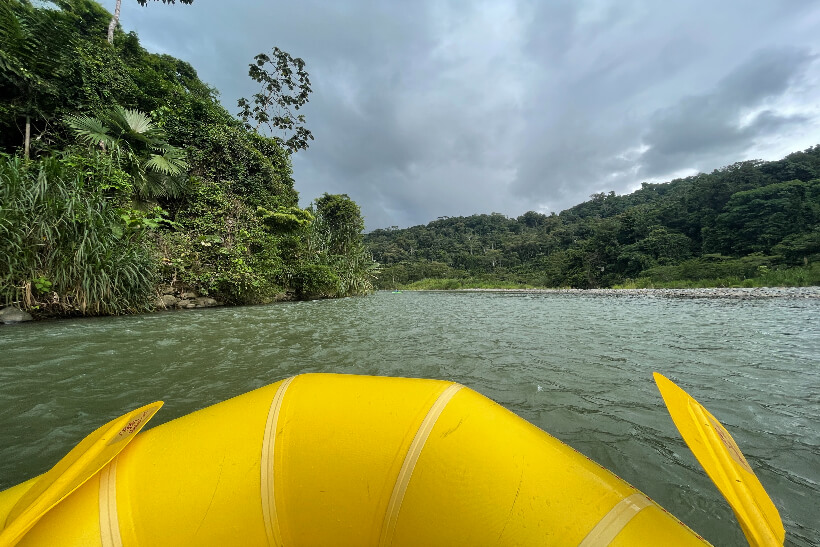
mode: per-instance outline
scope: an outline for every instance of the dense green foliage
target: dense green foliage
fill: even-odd
[[[96,181],[111,165],[78,164],[72,159],[48,157],[39,162],[26,162],[18,158],[2,157],[0,163],[0,250],[3,260],[0,267],[1,298],[7,302],[18,302],[30,309],[46,306],[63,313],[116,313],[143,309],[153,292],[156,269],[145,230],[128,228],[126,221]]]
[[[0,175],[0,250],[7,258],[0,273],[0,306],[13,303],[42,314],[117,313],[149,308],[163,290],[192,291],[228,303],[256,303],[291,297],[338,297],[370,291],[374,264],[362,243],[362,221],[358,207],[346,196],[322,196],[311,210],[300,209],[289,156],[301,146],[255,132],[219,105],[216,91],[200,81],[191,65],[167,55],[152,54],[143,49],[136,35],[118,30],[112,46],[105,38],[111,15],[92,0],[59,0],[43,6],[22,0],[0,2]],[[303,105],[310,90],[308,81],[296,104],[282,98],[286,107]],[[303,62],[286,57],[298,65],[297,76],[307,81]],[[276,88],[277,72],[269,71],[265,83]],[[301,127],[300,138],[307,139],[310,132]]]
[[[589,288],[625,285],[641,287],[703,284],[754,286],[753,278],[777,284],[820,284],[815,262],[820,258],[820,145],[773,162],[749,161],[663,184],[645,184],[630,195],[596,194],[588,201],[557,214],[545,215],[530,211],[515,219],[496,214],[438,219],[425,226],[374,230],[365,237],[383,271],[377,284],[383,288],[403,287],[425,279],[441,280],[427,285],[441,285],[444,280],[451,287],[529,285],[533,286]]]
[[[363,235],[364,223],[359,207],[346,194],[338,195],[325,194],[317,200],[312,210],[315,214],[315,220],[309,227],[306,260],[316,268],[330,272],[337,277],[335,293],[345,295],[367,292],[373,289],[373,281],[377,272],[377,267],[369,250],[365,245]]]

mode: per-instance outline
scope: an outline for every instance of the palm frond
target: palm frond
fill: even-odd
[[[187,162],[183,159],[183,155],[169,150],[162,154],[151,154],[149,158],[145,161],[144,166],[146,170],[152,171],[171,176],[178,175],[184,173],[188,168]]]
[[[150,136],[155,127],[149,115],[134,109],[127,109],[118,105],[111,110],[109,117],[122,131],[145,137]]]
[[[189,188],[189,178],[183,175],[171,176],[155,171],[145,171],[144,175],[135,186],[136,191],[135,196],[136,200],[150,200],[158,198],[177,198],[185,194]]]
[[[93,117],[81,115],[73,115],[65,118],[67,124],[73,129],[80,140],[94,146],[102,144],[109,147],[115,144],[115,139],[109,134],[109,130],[101,120]]]

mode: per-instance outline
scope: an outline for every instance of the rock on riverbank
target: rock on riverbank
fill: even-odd
[[[0,324],[7,324],[32,321],[33,317],[28,313],[13,306],[11,306],[0,309]]]
[[[189,290],[170,287],[163,288],[163,294],[157,298],[154,304],[155,308],[160,310],[167,309],[185,309],[206,308],[210,307],[221,306],[222,304],[213,298],[205,296],[201,296],[195,292]]]

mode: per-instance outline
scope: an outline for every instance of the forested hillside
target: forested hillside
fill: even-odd
[[[358,206],[345,195],[323,195],[307,210],[299,208],[291,168],[291,154],[307,147],[312,137],[295,111],[308,100],[311,87],[303,61],[277,49],[251,60],[249,76],[264,85],[260,93],[240,103],[242,120],[236,118],[218,102],[218,92],[199,80],[193,66],[174,57],[146,52],[136,35],[116,30],[112,45],[106,40],[111,14],[91,0],[64,0],[43,4],[20,0],[0,1],[0,257],[0,306],[13,304],[41,315],[124,313],[160,307],[189,295],[232,304],[267,302],[277,299],[342,296],[370,291],[374,264],[362,242],[363,221]],[[260,130],[260,126],[290,131],[290,138]]]
[[[702,174],[661,184],[645,184],[630,195],[596,194],[590,200],[557,214],[545,215],[530,211],[515,219],[498,214],[446,218],[406,229],[378,229],[366,235],[366,241],[383,270],[378,283],[383,288],[401,287],[427,278],[442,281],[416,285],[440,288],[517,285],[588,288],[627,284],[631,286],[659,286],[671,282],[743,284],[756,277],[766,284],[820,284],[817,261],[820,256],[820,145],[795,153],[777,162],[747,161]]]

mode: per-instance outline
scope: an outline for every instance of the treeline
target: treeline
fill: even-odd
[[[270,87],[243,103],[240,121],[219,104],[217,91],[201,81],[191,65],[174,57],[146,52],[135,34],[116,30],[112,45],[106,35],[112,15],[92,0],[59,0],[43,6],[24,0],[0,1],[0,257],[0,305],[15,305],[41,315],[125,313],[153,308],[163,292],[196,293],[229,304],[259,303],[285,298],[335,297],[369,292],[375,265],[363,243],[363,223],[359,207],[345,195],[323,195],[307,209],[299,208],[291,167],[291,154],[306,147],[312,136],[303,126],[304,118],[292,112],[306,102],[311,89],[303,62],[274,47],[272,58],[261,54],[251,66],[250,77]],[[256,131],[260,125],[293,132],[289,140]]]
[[[532,286],[590,288],[620,286],[663,286],[668,283],[743,284],[756,277],[768,284],[820,284],[820,274],[816,263],[820,255],[820,145],[773,162],[745,161],[713,171],[661,184],[646,184],[630,195],[594,194],[590,200],[557,214],[545,215],[530,211],[514,219],[498,214],[442,218],[420,227],[379,229],[366,235],[366,241],[383,270],[377,285],[384,289],[411,285],[441,288],[468,286]]]

